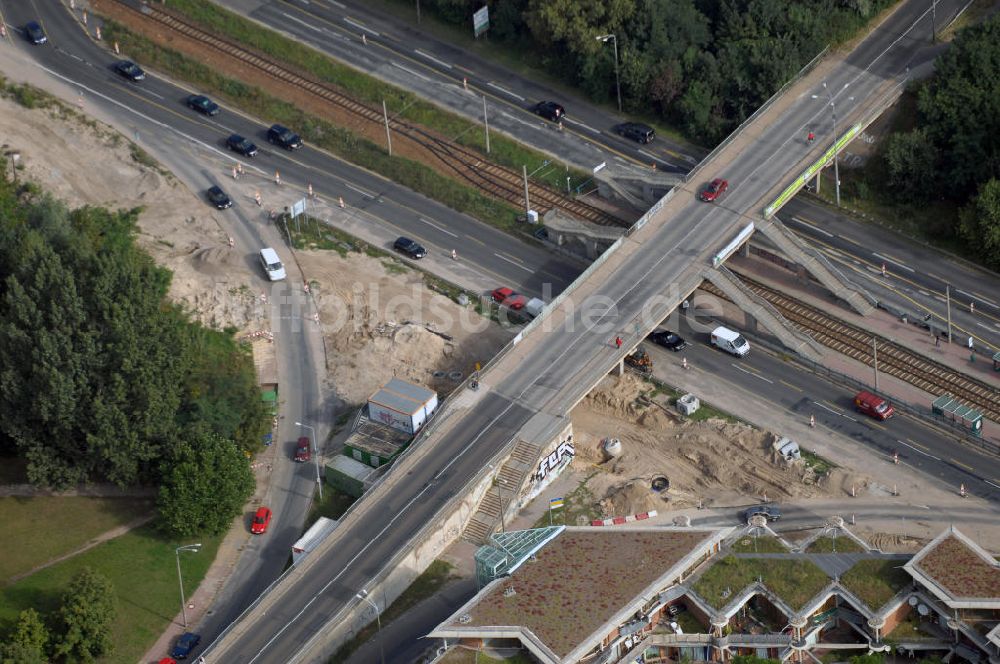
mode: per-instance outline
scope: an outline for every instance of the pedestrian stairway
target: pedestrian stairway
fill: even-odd
[[[501,524],[501,506],[510,512],[510,502],[515,499],[525,479],[535,468],[539,459],[540,450],[538,446],[519,440],[510,455],[495,475],[492,486],[486,492],[462,535],[463,539],[477,545],[485,544]]]
[[[780,340],[783,345],[810,360],[818,362],[822,360],[824,347],[807,334],[790,323],[769,303],[745,286],[736,275],[723,265],[704,270],[702,276],[713,284],[735,303],[740,309],[754,318]]]

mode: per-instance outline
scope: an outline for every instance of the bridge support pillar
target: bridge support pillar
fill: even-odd
[[[749,313],[744,312],[745,320],[745,329],[751,332],[756,332],[758,328],[758,321],[754,316]]]
[[[750,254],[750,241],[746,241],[739,249],[740,256],[745,258],[749,258]]]
[[[624,374],[625,370],[625,364],[623,357],[612,371],[613,375],[620,376]]]
[[[822,168],[817,173],[813,181],[815,186],[815,193],[818,195],[820,192],[821,182],[821,178]]]

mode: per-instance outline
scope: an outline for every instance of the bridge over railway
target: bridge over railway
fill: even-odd
[[[500,468],[518,444],[567,440],[567,413],[614,366],[707,278],[781,337],[782,318],[720,267],[757,230],[822,282],[848,306],[865,313],[872,305],[814,252],[786,231],[776,216],[781,205],[818,170],[898,96],[911,68],[924,63],[931,30],[930,3],[912,1],[903,3],[848,54],[828,54],[814,62],[746,122],[619,239],[478,375],[454,392],[393,470],[347,513],[334,533],[299,566],[288,571],[205,652],[206,662],[321,662],[332,644],[374,618],[368,599],[384,607],[437,555],[460,534]],[[729,192],[715,204],[699,202],[696,192],[716,176],[730,180]],[[964,3],[941,0],[936,3],[938,27],[950,21]],[[789,333],[783,341],[798,352],[812,356],[821,351],[810,341]],[[804,140],[811,129],[818,137],[814,144]],[[501,487],[513,498],[518,487]],[[625,341],[620,349],[612,342],[617,335]]]

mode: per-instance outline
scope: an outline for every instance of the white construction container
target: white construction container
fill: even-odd
[[[535,318],[541,314],[545,305],[544,301],[538,298],[531,298],[524,306],[522,311],[532,318]]]
[[[321,542],[335,529],[339,522],[325,517],[320,517],[292,547],[293,565],[297,565],[301,560]]]
[[[410,434],[416,433],[435,410],[438,404],[438,397],[434,391],[394,377],[368,399],[369,417],[372,421],[387,425]]]

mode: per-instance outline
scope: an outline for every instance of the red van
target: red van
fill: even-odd
[[[854,399],[854,405],[858,411],[879,420],[886,420],[894,414],[894,410],[892,405],[884,399],[868,391],[860,391]]]

